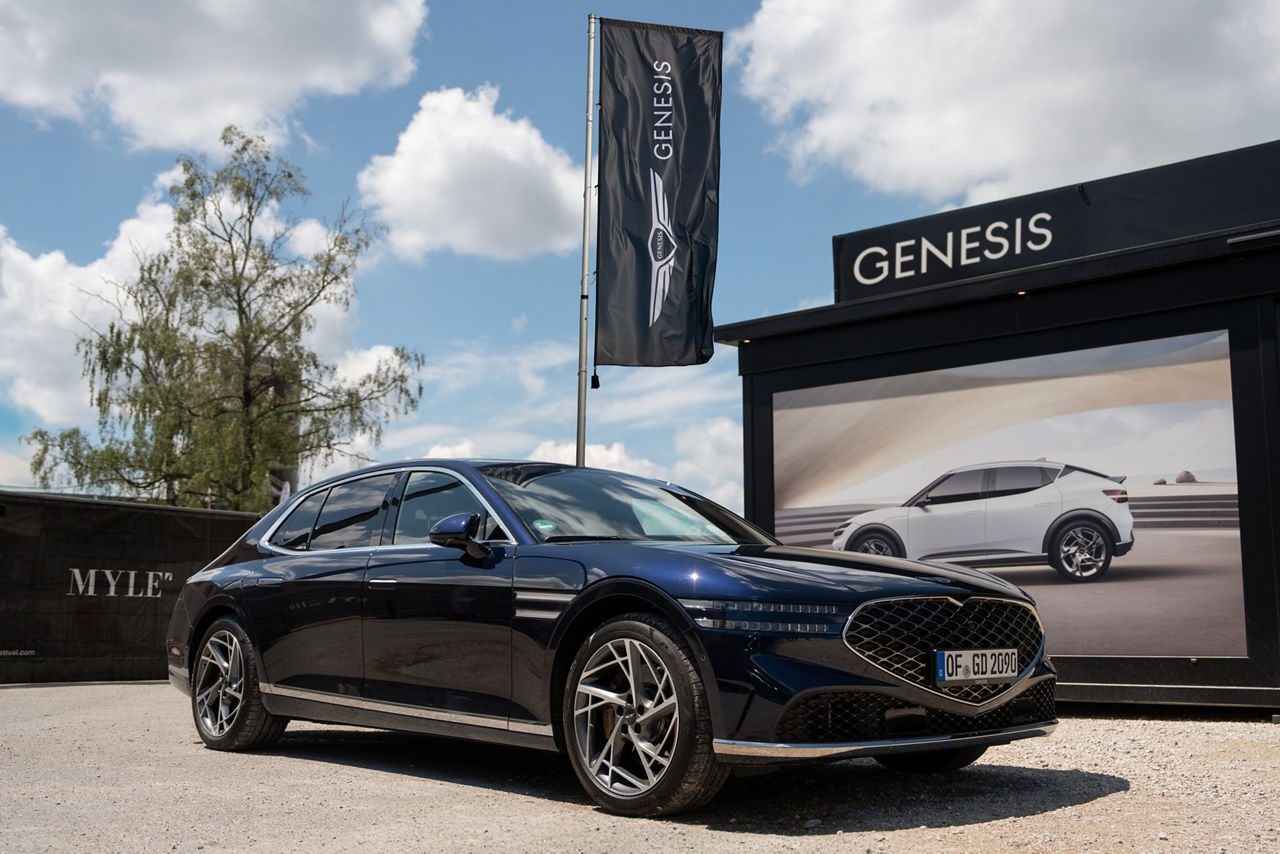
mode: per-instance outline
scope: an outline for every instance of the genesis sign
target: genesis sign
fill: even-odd
[[[1275,225],[1280,219],[1280,141],[1226,153],[931,216],[833,237],[835,302],[862,301],[1055,263],[1081,259],[1232,229],[1251,223]]]

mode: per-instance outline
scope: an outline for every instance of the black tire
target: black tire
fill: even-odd
[[[1110,566],[1114,549],[1109,533],[1100,524],[1087,520],[1076,520],[1063,525],[1054,535],[1050,544],[1049,560],[1051,564],[1063,579],[1076,583],[1095,581],[1103,577]]]
[[[565,686],[561,724],[565,746],[578,779],[589,795],[608,811],[629,816],[667,815],[698,808],[712,799],[722,787],[731,770],[717,761],[713,751],[713,736],[706,693],[691,652],[675,628],[658,615],[632,612],[606,621],[587,638],[572,661]]]
[[[874,757],[879,764],[891,770],[906,773],[942,773],[954,771],[971,764],[985,753],[987,746],[978,746],[919,752],[883,755]]]
[[[903,557],[903,551],[899,546],[895,538],[885,533],[877,531],[872,531],[864,534],[857,535],[849,540],[847,550],[853,552],[857,552],[897,557]]]
[[[284,731],[289,719],[273,717],[263,706],[260,693],[256,651],[248,635],[235,619],[223,616],[209,627],[201,640],[192,671],[192,712],[198,733],[207,747],[220,750],[239,751],[262,749],[276,742]]]

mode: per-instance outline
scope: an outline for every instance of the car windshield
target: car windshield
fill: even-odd
[[[561,542],[579,540],[654,540],[727,544],[773,544],[771,539],[734,514],[705,499],[670,484],[662,484],[613,472],[541,463],[504,463],[482,465],[478,469],[543,542]]]

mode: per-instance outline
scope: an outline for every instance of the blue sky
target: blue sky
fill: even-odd
[[[180,152],[216,151],[218,130],[229,121],[266,135],[305,172],[313,195],[295,216],[330,219],[347,198],[387,225],[386,237],[356,273],[357,303],[348,314],[321,317],[315,345],[332,361],[355,369],[385,345],[404,345],[426,354],[425,393],[418,412],[388,425],[381,448],[356,446],[379,459],[435,454],[571,458],[575,424],[577,321],[587,14],[726,31],[720,241],[714,313],[722,324],[831,302],[831,235],[974,203],[1267,141],[1280,125],[1280,3],[1250,0],[1230,4],[1169,0],[1152,20],[1149,4],[1104,2],[851,2],[844,0],[737,2],[422,2],[418,0],[227,0],[85,4],[69,0],[8,0],[0,4],[0,485],[27,485],[30,449],[18,438],[36,427],[92,426],[94,416],[74,349],[80,321],[95,322],[113,281],[129,278],[133,249],[159,246],[169,225],[164,176]],[[736,507],[741,503],[741,404],[735,352],[725,347],[704,367],[652,369],[605,368],[588,404],[589,461],[680,481]]]

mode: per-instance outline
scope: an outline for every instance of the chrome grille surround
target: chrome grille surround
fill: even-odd
[[[979,595],[962,599],[941,595],[892,597],[863,602],[848,619],[843,634],[844,643],[859,657],[896,680],[970,706],[983,705],[1004,694],[1027,677],[1044,652],[1044,630],[1034,606],[1014,600]],[[930,675],[933,652],[946,649],[996,649],[1017,648],[1020,672],[1008,683],[974,683],[942,688],[936,687]]]

